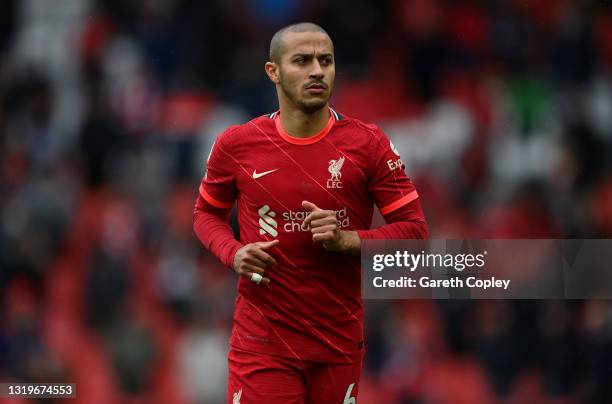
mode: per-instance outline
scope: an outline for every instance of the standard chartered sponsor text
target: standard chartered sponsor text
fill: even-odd
[[[305,211],[291,211],[282,212],[282,217],[284,221],[283,229],[287,232],[310,232],[310,226],[302,227],[304,219],[308,216],[309,212]],[[335,211],[337,219],[337,224],[339,228],[347,228],[350,224],[350,219],[347,212],[347,208],[345,207]]]

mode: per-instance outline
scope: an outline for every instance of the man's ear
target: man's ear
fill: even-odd
[[[265,69],[266,73],[271,81],[275,84],[279,84],[280,82],[279,71],[278,66],[276,63],[272,62],[266,62],[265,67]]]

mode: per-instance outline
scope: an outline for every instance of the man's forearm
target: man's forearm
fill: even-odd
[[[357,233],[361,240],[366,239],[425,239],[429,237],[427,226],[424,221],[401,221],[399,222],[389,223],[374,229],[368,230],[358,230]]]
[[[340,241],[340,251],[350,255],[360,254],[362,240],[367,239],[424,239],[428,237],[427,225],[423,222],[397,222],[384,225],[375,229],[368,230],[348,231],[342,231]]]
[[[237,250],[243,246],[235,237],[226,217],[220,213],[215,214],[210,212],[205,209],[205,202],[198,198],[194,212],[194,231],[202,244],[226,266],[232,269],[235,254]]]
[[[419,199],[417,199],[385,215],[384,218],[387,224],[371,230],[358,230],[357,233],[361,240],[368,239],[425,239],[429,238],[428,227],[420,203]]]
[[[361,247],[361,239],[356,231],[341,231],[340,235],[340,239],[339,243],[340,247],[339,251],[340,251],[349,255],[356,255],[360,253]]]

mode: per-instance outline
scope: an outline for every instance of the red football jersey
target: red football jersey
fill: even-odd
[[[240,240],[242,244],[279,239],[279,245],[267,251],[278,261],[278,267],[266,268],[266,276],[272,280],[269,285],[258,285],[243,278],[239,280],[231,343],[236,348],[307,360],[334,363],[353,363],[361,360],[364,352],[360,257],[325,250],[322,245],[313,243],[309,229],[302,229],[301,225],[308,213],[302,208],[302,201],[307,200],[322,208],[336,211],[340,228],[344,230],[370,229],[374,203],[384,216],[419,197],[405,171],[403,164],[395,147],[379,128],[341,115],[330,109],[331,115],[327,126],[319,133],[306,139],[291,137],[282,129],[278,112],[257,118],[243,125],[230,127],[218,137],[209,157],[207,172],[200,187],[200,196],[216,208],[229,208],[237,201]]]

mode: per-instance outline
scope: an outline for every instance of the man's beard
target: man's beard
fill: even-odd
[[[281,77],[280,84],[281,88],[286,97],[304,113],[311,114],[320,110],[325,107],[331,95],[331,90],[327,97],[323,99],[322,98],[304,99],[300,99],[298,95],[290,89],[286,87],[284,82]]]

